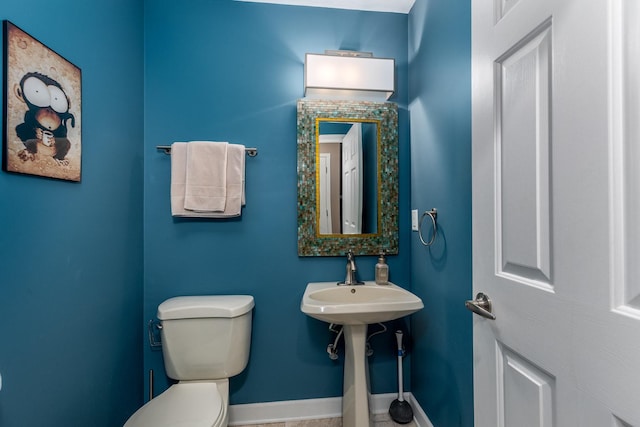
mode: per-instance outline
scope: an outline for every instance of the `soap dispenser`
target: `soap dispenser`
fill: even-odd
[[[389,267],[386,262],[383,250],[378,258],[378,262],[375,266],[375,280],[376,284],[381,285],[389,285]]]

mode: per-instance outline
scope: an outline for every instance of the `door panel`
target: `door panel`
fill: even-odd
[[[640,38],[640,6],[637,0],[626,0],[613,2],[611,25],[612,31],[612,57],[613,165],[614,198],[612,199],[617,227],[613,230],[616,243],[614,256],[618,261],[617,267],[621,275],[615,279],[615,303],[620,309],[636,316],[640,313],[640,265],[637,255],[640,251],[640,166],[640,103],[640,47],[637,42]]]
[[[499,368],[497,382],[498,387],[499,405],[502,409],[503,417],[500,421],[499,426],[540,427],[553,427],[553,422],[555,383],[555,378],[548,374],[532,363],[505,346],[499,346],[497,350],[498,358],[497,363]]]
[[[319,197],[320,201],[319,206],[319,234],[332,234],[332,211],[331,200],[332,196],[331,191],[331,171],[330,167],[331,163],[331,157],[330,153],[320,153],[319,174]]]
[[[551,274],[550,220],[549,216],[550,196],[550,110],[551,88],[550,82],[551,50],[551,25],[549,21],[518,43],[495,63],[496,144],[497,199],[498,230],[498,273],[522,282],[550,288]]]

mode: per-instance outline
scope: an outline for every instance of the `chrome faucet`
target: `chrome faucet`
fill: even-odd
[[[338,282],[338,285],[364,285],[364,282],[358,281],[356,275],[357,270],[355,260],[355,256],[351,250],[349,250],[346,255],[347,257],[346,273],[346,277],[344,282]]]

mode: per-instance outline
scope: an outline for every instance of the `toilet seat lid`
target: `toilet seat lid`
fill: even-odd
[[[216,426],[218,421],[224,416],[223,403],[216,384],[212,382],[190,382],[173,384],[169,389],[150,401],[137,411],[126,423],[124,427],[209,427]]]

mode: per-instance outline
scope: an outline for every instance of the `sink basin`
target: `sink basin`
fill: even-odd
[[[363,325],[384,322],[400,318],[413,313],[423,308],[423,303],[421,299],[412,293],[394,284],[384,285],[378,285],[371,280],[363,285],[345,286],[339,286],[334,282],[324,282],[308,283],[301,304],[301,311],[311,317],[330,323],[345,325]]]

